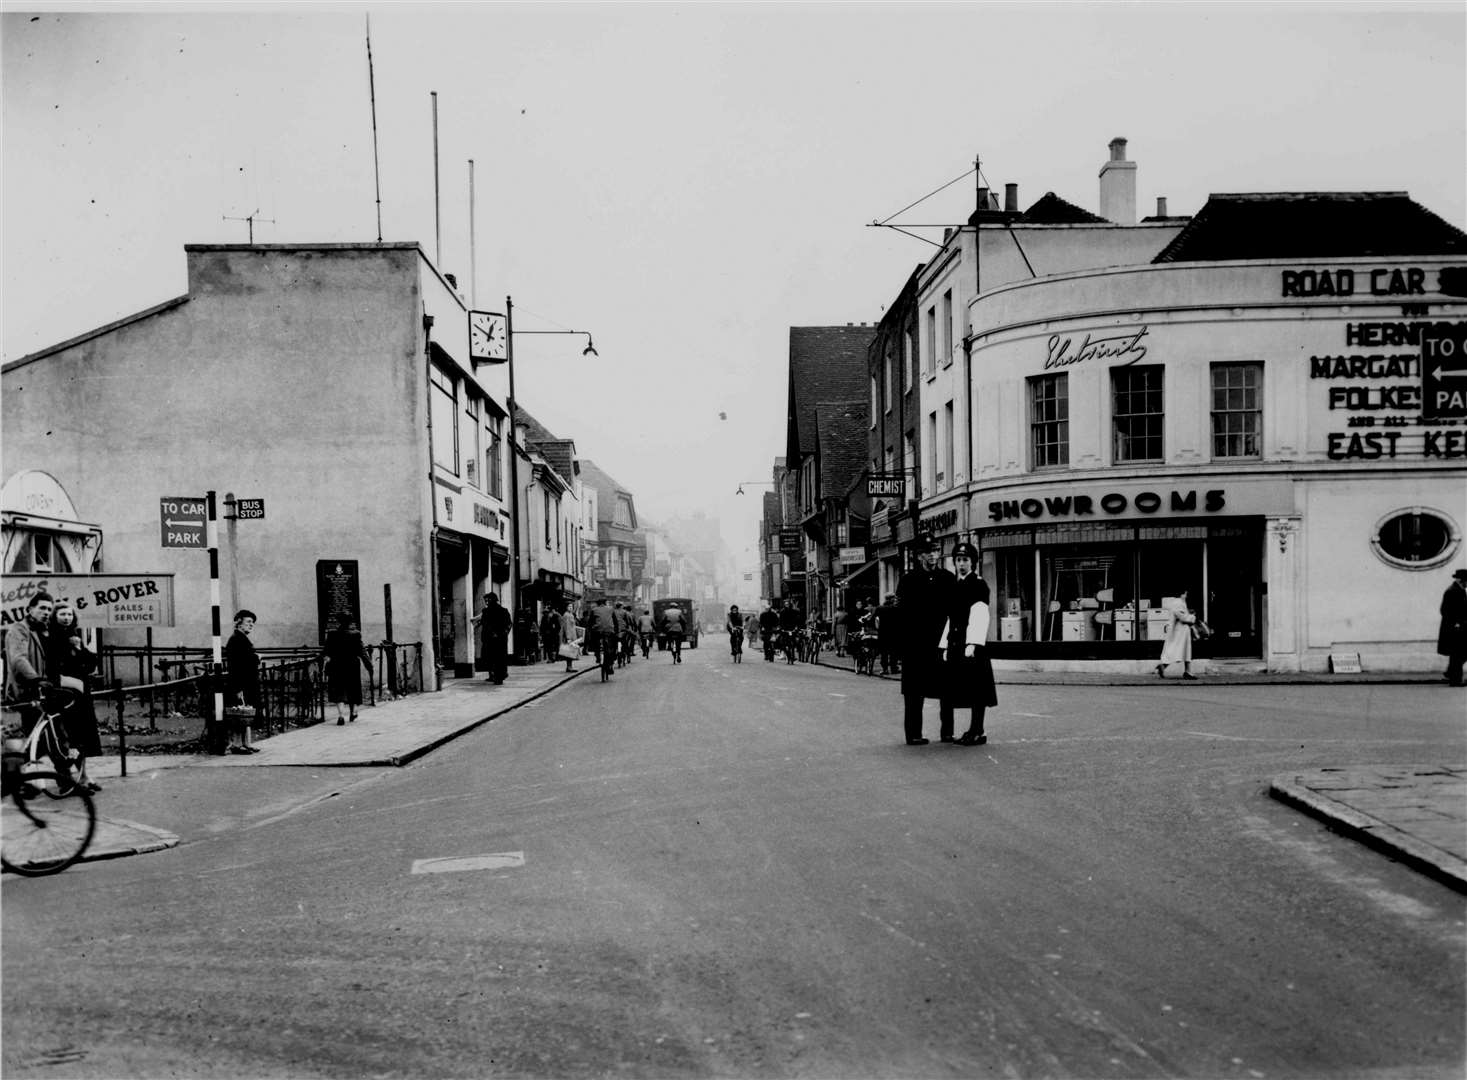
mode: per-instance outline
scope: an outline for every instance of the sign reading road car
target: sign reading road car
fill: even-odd
[[[207,500],[201,497],[161,497],[160,509],[161,546],[168,548],[191,548],[203,550],[207,547],[206,536]]]

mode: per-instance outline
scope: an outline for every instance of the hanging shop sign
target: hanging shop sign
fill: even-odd
[[[866,492],[869,497],[901,497],[905,491],[905,477],[901,474],[870,474],[866,482]]]
[[[840,547],[838,555],[838,562],[842,565],[860,565],[866,561],[866,548],[862,546],[853,546],[851,547]]]
[[[779,551],[786,553],[798,553],[804,550],[803,538],[800,528],[796,526],[786,526],[780,528],[779,537]]]
[[[28,604],[37,591],[45,590],[55,601],[67,601],[76,608],[79,624],[88,627],[124,628],[133,627],[174,627],[173,573],[49,574],[7,575],[0,579],[0,626],[23,622]]]

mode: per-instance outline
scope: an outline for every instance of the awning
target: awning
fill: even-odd
[[[845,587],[856,578],[881,562],[880,557],[866,562],[863,566],[847,575],[836,583],[837,587]]]

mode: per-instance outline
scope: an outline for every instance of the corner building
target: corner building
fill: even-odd
[[[1183,591],[1214,632],[1195,652],[1202,659],[1240,658],[1272,671],[1328,671],[1333,657],[1358,654],[1365,670],[1434,670],[1438,600],[1452,569],[1463,564],[1462,530],[1467,491],[1467,390],[1457,391],[1450,365],[1423,364],[1423,340],[1462,334],[1467,316],[1467,236],[1400,193],[1214,195],[1199,213],[1150,263],[1087,270],[1004,284],[981,293],[970,304],[975,477],[967,487],[966,521],[997,603],[994,656],[1019,661],[1113,661],[1123,671],[1154,664],[1164,630],[1163,600]]]

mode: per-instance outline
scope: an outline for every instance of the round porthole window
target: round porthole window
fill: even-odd
[[[1372,548],[1381,559],[1391,565],[1408,569],[1431,569],[1451,560],[1460,545],[1461,535],[1456,523],[1441,512],[1422,507],[1411,507],[1392,512],[1377,522],[1371,541]]]

